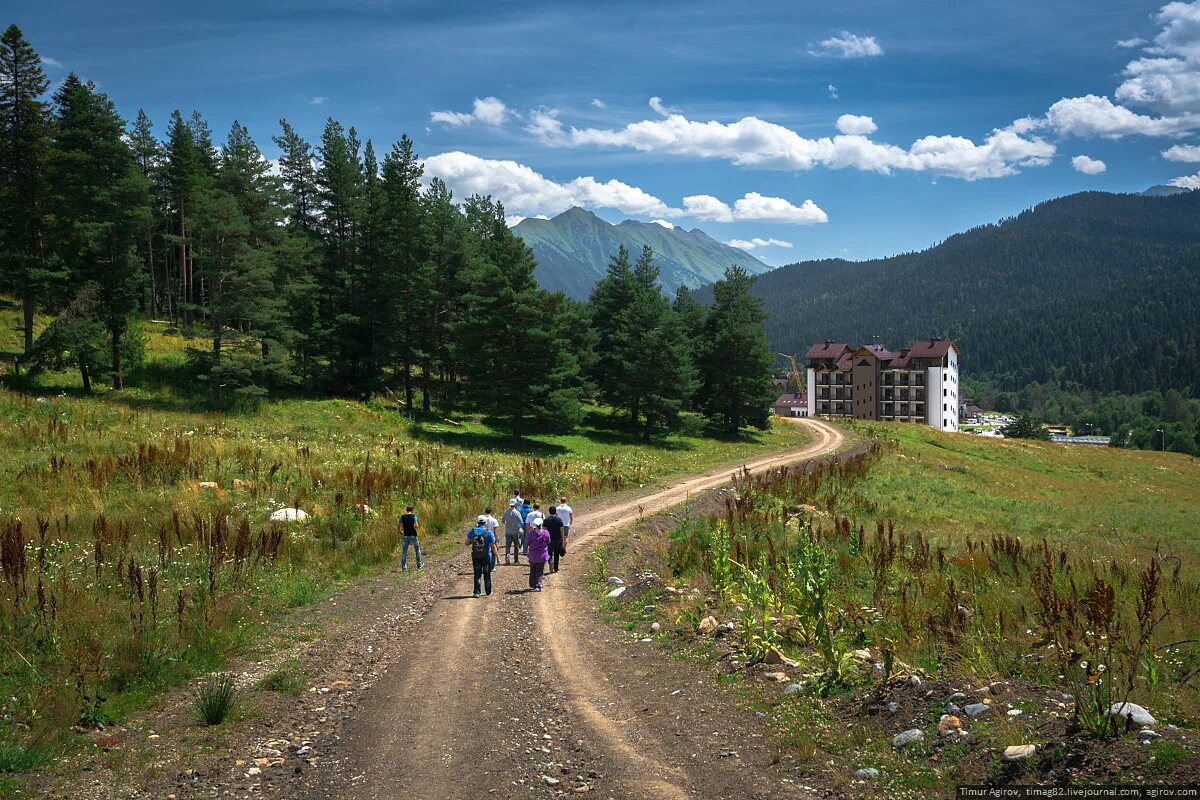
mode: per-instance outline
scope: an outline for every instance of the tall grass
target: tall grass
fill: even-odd
[[[1087,541],[1085,532],[1031,537],[988,526],[966,527],[950,535],[901,528],[889,512],[906,497],[881,493],[875,473],[910,458],[898,441],[887,436],[840,462],[774,471],[758,479],[742,478],[719,517],[685,520],[672,531],[667,561],[676,577],[703,576],[717,593],[717,603],[742,610],[741,645],[749,661],[760,659],[766,647],[777,646],[807,660],[815,689],[825,691],[855,680],[870,680],[870,671],[847,670],[846,651],[873,646],[885,663],[885,676],[905,664],[979,677],[1015,678],[1054,687],[1075,697],[1074,726],[1104,737],[1115,733],[1108,711],[1112,703],[1135,701],[1165,708],[1169,714],[1193,715],[1200,696],[1193,684],[1200,671],[1200,572],[1193,557],[1129,536],[1122,557],[1112,555],[1114,543],[1101,533],[1097,547],[1068,547],[1065,541]],[[1118,474],[1126,454],[1109,452],[1111,474]],[[1092,454],[1063,450],[1055,459],[1090,458]],[[937,442],[939,433],[904,434]],[[1006,477],[1017,479],[1023,470],[1011,468]],[[919,509],[908,508],[908,520],[919,515]],[[1200,485],[1191,491],[1200,500]]]

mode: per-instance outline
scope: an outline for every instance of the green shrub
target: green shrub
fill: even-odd
[[[217,673],[206,678],[200,685],[194,703],[194,710],[199,721],[208,726],[218,725],[228,718],[236,703],[237,695],[233,677],[227,673]]]

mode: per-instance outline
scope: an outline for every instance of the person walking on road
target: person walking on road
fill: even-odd
[[[499,521],[493,515],[493,508],[489,506],[485,508],[483,516],[485,521],[484,524],[496,540],[498,551],[499,534],[498,536]],[[493,558],[492,564],[493,570],[497,563],[495,558]]]
[[[545,516],[540,509],[540,504],[535,502],[532,507],[531,511],[526,515],[525,520],[527,529],[535,523],[540,524],[544,523]]]
[[[413,505],[408,505],[405,512],[400,518],[400,523],[403,539],[401,565],[402,572],[407,570],[407,559],[410,546],[415,548],[417,569],[423,569],[423,560],[418,536],[419,518],[415,513]]]
[[[570,534],[571,527],[573,524],[573,509],[567,503],[567,499],[564,495],[556,506],[559,517],[563,520],[564,526],[564,543]]]
[[[544,570],[549,556],[550,536],[543,528],[540,522],[534,522],[525,536],[530,570],[529,575],[529,589],[542,592]]]
[[[510,564],[510,547],[512,552],[513,563],[519,563],[520,556],[524,551],[524,535],[523,522],[515,499],[510,499],[508,508],[502,516],[502,522],[504,526],[505,540],[505,564]]]
[[[558,571],[560,556],[565,555],[564,531],[565,527],[564,523],[557,511],[557,507],[552,506],[549,510],[551,515],[545,519],[543,525],[550,537],[548,569],[552,573]]]
[[[485,517],[481,515],[477,518],[476,526],[467,533],[466,543],[470,545],[474,580],[474,597],[480,597],[481,591],[481,577],[488,596],[492,594],[492,568],[498,555],[495,536],[487,527]]]

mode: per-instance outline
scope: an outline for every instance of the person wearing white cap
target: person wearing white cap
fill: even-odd
[[[506,565],[510,563],[510,548],[512,552],[512,563],[519,564],[519,558],[523,551],[524,539],[523,521],[518,506],[518,501],[514,498],[509,500],[508,507],[502,517],[505,535],[505,561]]]

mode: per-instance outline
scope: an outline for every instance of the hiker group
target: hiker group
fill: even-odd
[[[504,564],[517,565],[525,555],[529,568],[528,586],[531,591],[542,591],[545,572],[558,572],[561,557],[566,555],[566,546],[573,520],[573,511],[563,496],[557,504],[549,507],[547,515],[542,512],[540,502],[529,502],[517,488],[500,520],[495,520],[491,506],[477,517],[475,526],[467,533],[466,542],[470,545],[474,578],[474,597],[481,596],[481,585],[487,595],[492,594],[492,573],[499,561],[498,529],[503,526],[505,543],[504,550]]]
[[[566,546],[573,520],[573,511],[563,496],[557,504],[548,508],[549,515],[544,514],[539,503],[527,500],[520,489],[516,489],[500,521],[493,516],[493,507],[488,507],[476,519],[476,524],[467,532],[466,544],[470,546],[474,579],[474,597],[492,593],[492,573],[499,561],[498,529],[503,525],[505,542],[504,564],[519,565],[521,556],[525,556],[529,567],[528,589],[541,592],[546,571],[558,572],[561,558],[567,554]],[[409,550],[414,548],[417,569],[424,568],[418,532],[420,522],[413,506],[409,505],[399,519],[403,538],[401,569],[407,572]]]

